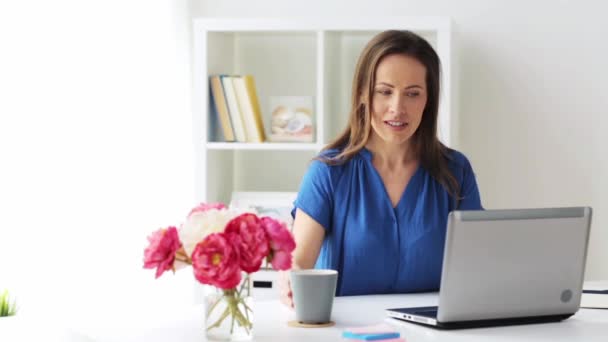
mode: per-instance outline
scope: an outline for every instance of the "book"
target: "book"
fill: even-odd
[[[313,96],[270,96],[271,128],[270,141],[277,142],[313,142]]]
[[[225,75],[221,75],[220,78],[222,83],[227,104],[235,136],[235,140],[238,142],[246,142],[247,138],[244,125],[240,108],[236,96],[233,83],[232,77]]]
[[[207,141],[211,142],[224,141],[224,139],[221,126],[219,122],[219,115],[217,112],[214,101],[212,92],[211,87],[209,87],[208,96],[209,99],[208,104],[208,114],[207,137]]]
[[[212,106],[213,110],[211,113],[212,116],[217,116],[223,133],[224,140],[229,142],[235,140],[233,129],[224,94],[223,87],[220,80],[219,76],[215,75],[210,77],[210,87],[212,95],[212,100],[213,104]],[[214,122],[211,119],[210,122]]]
[[[259,102],[256,91],[253,76],[249,75],[244,76],[236,76],[233,78],[233,82],[241,111],[248,142],[261,142],[265,141],[265,136]]]
[[[253,75],[247,75],[242,78],[244,78],[247,89],[251,103],[253,111],[255,122],[256,128],[260,136],[262,141],[265,141],[266,139],[263,121],[262,116],[261,108],[255,85],[255,81]]]

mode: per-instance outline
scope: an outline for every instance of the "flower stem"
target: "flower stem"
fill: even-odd
[[[176,252],[175,257],[176,260],[184,262],[190,265],[192,265],[192,259],[188,256],[183,248],[181,248]]]
[[[248,306],[244,300],[243,298],[241,301],[245,309],[246,309],[245,311],[246,315],[248,310],[249,311],[253,312],[253,310]]]
[[[241,294],[246,284],[249,289],[249,274],[247,274],[244,279],[238,292],[238,298],[242,297],[241,296]]]
[[[226,308],[215,323],[207,327],[207,331],[217,327],[220,327],[226,318],[230,315],[231,317],[230,334],[234,334],[235,328],[235,322],[241,327],[245,329],[246,333],[250,334],[253,327],[249,313],[249,311],[253,312],[253,310],[249,307],[245,301],[245,287],[247,290],[247,296],[250,296],[250,278],[248,273],[243,282],[238,290],[236,288],[224,290],[222,295],[212,304],[207,313],[207,322],[219,302],[226,300]]]
[[[218,320],[212,325],[207,328],[207,331],[211,330],[211,329],[216,327],[220,327],[222,323],[225,319],[229,315],[230,311],[229,307],[227,307]]]
[[[247,296],[249,297],[251,295],[250,292],[250,287],[251,287],[250,285],[249,276],[247,276]]]
[[[231,323],[230,334],[232,335],[234,330],[235,316],[235,312],[234,308],[232,304],[230,304],[229,307],[230,307],[231,315]]]
[[[239,324],[246,327],[247,326],[251,327],[252,325],[249,318],[247,310],[253,312],[246,304],[244,299],[242,295],[244,289],[247,288],[247,296],[250,297],[250,289],[251,285],[250,278],[250,274],[246,274],[246,275],[237,294],[236,303],[237,310],[240,317],[245,322],[239,322]],[[245,309],[245,317],[242,313],[238,306],[241,302]]]
[[[218,304],[223,299],[223,295],[219,295],[217,299],[207,311],[207,317],[209,317],[211,313]]]

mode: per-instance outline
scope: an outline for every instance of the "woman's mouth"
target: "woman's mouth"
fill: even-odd
[[[391,120],[386,120],[388,121],[384,121],[385,125],[389,127],[392,131],[393,130],[399,131],[405,129],[408,125],[408,123],[403,121]]]

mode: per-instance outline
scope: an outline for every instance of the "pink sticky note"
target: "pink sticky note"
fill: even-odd
[[[388,325],[383,323],[377,325],[358,327],[348,328],[345,330],[356,334],[377,334],[392,333],[396,332],[396,330]],[[387,341],[393,341],[391,340],[384,340]]]

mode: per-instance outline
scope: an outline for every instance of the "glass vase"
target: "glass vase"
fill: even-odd
[[[238,286],[232,289],[222,289],[214,287],[209,293],[205,295],[205,332],[208,341],[245,341],[253,339],[253,298],[251,294],[250,279],[248,273]]]

